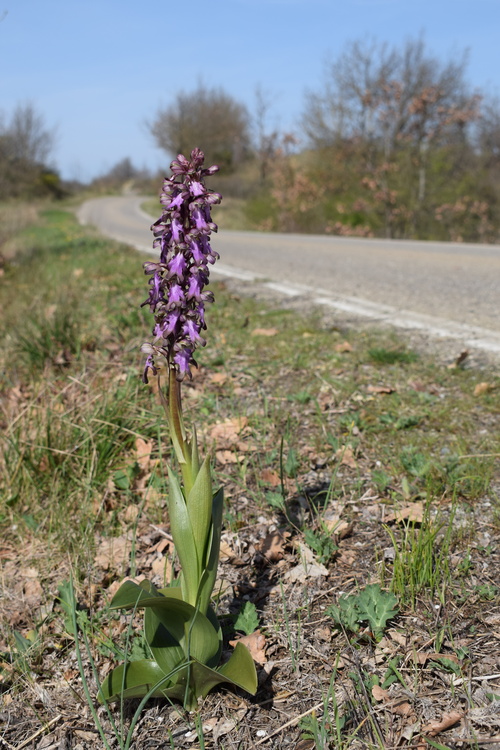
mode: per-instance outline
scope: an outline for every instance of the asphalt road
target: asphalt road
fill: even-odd
[[[405,241],[227,231],[221,229],[212,239],[212,244],[222,257],[213,270],[220,274],[248,280],[263,279],[272,290],[291,296],[310,295],[313,301],[353,314],[365,316],[400,327],[417,329],[435,335],[459,339],[461,344],[500,354],[500,246],[472,244]],[[155,256],[151,248],[152,236],[149,227],[153,220],[139,208],[145,199],[137,196],[95,198],[83,204],[79,211],[80,221],[94,225],[103,233]]]

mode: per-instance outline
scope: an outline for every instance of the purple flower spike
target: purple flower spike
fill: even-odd
[[[200,149],[193,149],[190,160],[180,154],[171,164],[172,177],[165,179],[160,200],[163,209],[162,216],[150,227],[154,234],[153,247],[160,250],[160,262],[148,262],[144,264],[144,272],[151,277],[148,299],[142,304],[149,306],[155,317],[155,324],[153,329],[154,343],[142,345],[147,356],[143,378],[146,382],[149,369],[156,375],[158,367],[158,357],[164,357],[170,367],[175,369],[179,380],[191,374],[191,366],[196,364],[193,355],[197,346],[204,346],[206,342],[199,332],[205,329],[205,303],[213,301],[212,293],[204,290],[209,279],[208,264],[213,264],[219,256],[210,246],[209,238],[212,231],[217,231],[217,225],[211,221],[210,207],[220,202],[221,196],[205,186],[204,178],[217,172],[218,166],[203,168],[204,154]]]

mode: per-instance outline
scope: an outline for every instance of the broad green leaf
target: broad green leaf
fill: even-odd
[[[197,476],[200,468],[200,461],[198,447],[196,427],[193,423],[192,430],[192,438],[189,447],[191,458],[191,469],[193,476]]]
[[[210,601],[215,583],[219,561],[221,529],[222,527],[223,502],[223,488],[221,487],[214,495],[212,501],[212,520],[209,544],[206,554],[206,564],[201,577],[198,595],[199,606],[201,611],[206,611]]]
[[[176,477],[169,467],[169,499],[168,504],[172,536],[182,569],[181,585],[184,599],[195,606],[201,572],[199,557],[194,538],[191,523],[183,494]]]
[[[145,621],[146,639],[153,655],[160,666],[167,672],[190,656],[214,666],[220,657],[220,626],[213,612],[207,617],[181,598],[181,590],[177,587],[168,587],[160,592],[151,583],[146,581],[139,585],[127,580],[120,588],[111,603],[111,608],[146,608]]]
[[[131,581],[125,581],[118,590],[111,602],[110,609],[128,609],[136,607],[142,607],[144,601],[148,601],[152,598],[160,598],[161,595],[152,584],[144,581],[142,586]]]
[[[184,707],[188,710],[196,709],[198,698],[203,698],[218,684],[229,684],[241,688],[254,695],[257,689],[257,677],[254,662],[248,650],[244,645],[238,643],[229,661],[218,670],[212,669],[207,666],[195,661],[179,673],[180,675],[175,684],[168,688],[167,693],[170,698],[174,698],[184,703]]]
[[[212,688],[219,684],[227,683],[241,688],[254,695],[257,688],[257,678],[254,663],[249,652],[243,644],[238,643],[229,661],[219,670],[212,669],[195,660],[181,669],[174,675],[166,674],[157,663],[151,660],[142,660],[119,666],[110,673],[101,686],[98,696],[99,702],[112,701],[122,698],[136,698],[143,697],[153,688],[157,686],[150,697],[168,697],[182,702],[187,710],[193,710],[197,705],[197,698],[205,697]]]
[[[250,693],[251,695],[255,695],[257,688],[257,676],[254,662],[250,653],[244,644],[238,642],[229,660],[218,670],[228,681]]]
[[[148,606],[162,628],[154,628],[154,618],[148,618],[148,626],[147,639],[155,659],[162,665],[160,651],[166,646],[180,646],[186,658],[194,658],[203,663],[214,666],[218,663],[220,643],[218,634],[213,625],[207,617],[188,603],[178,599],[164,597],[156,603],[152,599],[152,604]]]
[[[157,663],[151,660],[130,661],[125,665],[121,665],[114,669],[106,678],[100,688],[98,695],[99,702],[112,701],[122,698],[136,698],[145,696],[153,686],[164,681],[167,676]],[[172,682],[169,678],[164,685],[155,690],[152,696],[159,697],[167,695],[165,688]]]
[[[207,455],[197,475],[193,486],[187,498],[186,503],[193,534],[194,541],[198,554],[198,558],[201,568],[207,554],[206,550],[210,529],[212,513],[212,488],[209,457]]]

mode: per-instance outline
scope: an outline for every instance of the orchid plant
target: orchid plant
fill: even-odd
[[[160,261],[144,263],[145,273],[150,276],[149,298],[144,302],[154,315],[153,341],[141,347],[147,355],[143,378],[147,384],[150,371],[159,378],[164,367],[168,373],[168,394],[160,392],[181,477],[168,467],[169,487],[168,506],[171,532],[182,571],[172,585],[158,590],[151,582],[124,582],[111,602],[111,609],[144,610],[144,634],[150,658],[127,662],[114,669],[100,686],[99,697],[101,702],[127,698],[162,696],[181,701],[188,710],[196,708],[198,700],[219,683],[228,683],[255,694],[257,686],[255,666],[247,647],[238,642],[229,660],[221,666],[222,632],[211,602],[218,564],[222,521],[223,489],[213,490],[209,455],[201,462],[194,426],[189,440],[184,424],[181,397],[182,380],[191,374],[196,347],[205,345],[205,304],[213,301],[213,294],[205,289],[209,276],[208,266],[216,261],[218,254],[211,249],[209,237],[218,228],[211,220],[211,206],[220,202],[221,196],[205,186],[204,178],[218,171],[218,167],[203,168],[204,153],[194,148],[190,160],[180,154],[171,164],[172,177],[165,179],[160,200],[163,206],[162,216],[152,225],[154,247],[160,250]]]

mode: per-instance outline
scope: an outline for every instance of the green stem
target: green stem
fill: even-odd
[[[193,469],[190,444],[187,441],[183,418],[181,396],[181,383],[177,380],[176,369],[171,366],[169,373],[168,398],[166,397],[160,385],[159,389],[161,401],[166,413],[169,425],[170,435],[175,453],[181,470],[183,480],[185,496],[187,497],[194,483],[196,477]]]

